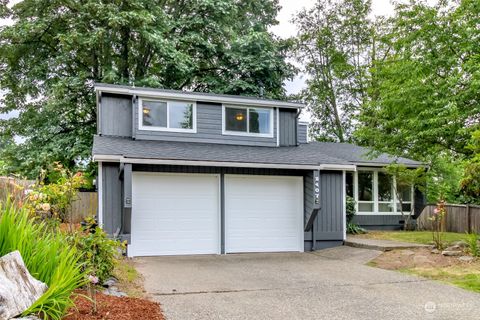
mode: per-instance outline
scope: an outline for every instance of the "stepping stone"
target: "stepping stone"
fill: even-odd
[[[463,262],[470,262],[474,260],[475,259],[471,256],[462,256],[457,259]]]

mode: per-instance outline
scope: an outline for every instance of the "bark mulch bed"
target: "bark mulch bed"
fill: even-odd
[[[159,304],[145,299],[125,297],[116,297],[105,295],[101,293],[97,293],[97,312],[94,316],[91,312],[92,310],[92,302],[82,296],[77,296],[75,301],[76,307],[72,308],[64,319],[69,320],[98,320],[103,319],[134,320],[139,319],[160,320],[164,320]],[[77,293],[82,295],[87,294],[83,291]]]

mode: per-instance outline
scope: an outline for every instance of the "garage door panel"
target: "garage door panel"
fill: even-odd
[[[259,176],[241,176],[227,175],[225,181],[226,207],[225,211],[226,221],[226,252],[257,252],[280,251],[303,251],[303,183],[301,177]]]
[[[132,241],[130,255],[168,255],[191,254],[212,254],[219,253],[219,225],[219,179],[217,175],[144,173],[135,172],[133,176],[132,223]]]

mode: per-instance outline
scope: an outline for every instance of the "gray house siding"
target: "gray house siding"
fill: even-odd
[[[313,171],[309,171],[304,177],[304,225],[306,224],[308,220],[309,220],[314,208],[314,192]]]
[[[131,137],[132,135],[132,100],[131,96],[107,94],[102,94],[99,110],[99,118],[100,122],[97,130],[99,134],[112,136]]]
[[[297,127],[298,143],[303,144],[309,143],[308,142],[308,124],[304,123],[298,123]]]
[[[121,228],[122,220],[122,183],[119,176],[119,163],[102,163],[102,197],[103,227],[106,232],[110,234],[114,234]]]
[[[138,111],[134,113],[135,115],[135,130],[134,135],[136,139],[153,140],[188,142],[213,143],[228,144],[277,147],[277,130],[276,111],[273,112],[273,137],[263,137],[232,135],[222,135],[222,105],[220,104],[197,102],[196,106],[197,126],[197,132],[193,133],[171,132],[161,131],[139,130]],[[134,110],[138,110],[138,100],[136,105]]]
[[[297,110],[287,109],[279,109],[279,121],[280,131],[279,129],[280,136],[279,138],[280,146],[293,146],[297,144],[297,114]]]
[[[316,249],[320,249],[343,244],[344,230],[344,200],[343,174],[339,171],[320,171],[320,202],[321,208],[313,225],[313,236],[312,231],[305,232],[305,250],[309,252],[312,248],[312,237],[314,236],[316,241]]]
[[[402,220],[404,220],[401,215],[355,215],[352,222],[357,224],[362,227],[368,230],[400,230],[402,226],[400,222]]]

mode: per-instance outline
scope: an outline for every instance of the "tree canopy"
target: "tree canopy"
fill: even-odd
[[[333,1],[317,1],[312,9],[301,11],[294,20],[299,30],[295,43],[295,56],[299,63],[303,64],[303,72],[307,75],[306,87],[301,94],[313,117],[311,125],[311,131],[316,140],[325,140],[345,142],[350,141],[355,128],[355,116],[366,99],[368,81],[367,74],[371,61],[372,47],[373,24],[368,17],[371,11],[371,0]]]
[[[96,125],[96,114],[93,88],[94,82],[100,82],[208,92],[250,95],[258,95],[261,86],[267,97],[284,97],[283,81],[293,75],[293,67],[285,61],[287,42],[279,40],[268,31],[269,26],[274,25],[279,6],[277,0],[247,0],[241,1],[219,0],[165,0],[161,1],[145,0],[85,0],[25,0],[10,8],[4,2],[0,2],[0,18],[13,18],[13,25],[0,27],[0,86],[5,92],[1,113],[19,109],[19,117],[0,121],[0,134],[7,137],[19,136],[24,139],[23,143],[9,145],[2,150],[2,157],[11,170],[31,176],[37,175],[41,166],[58,160],[68,167],[89,161],[92,140]]]
[[[467,147],[472,133],[478,124],[480,112],[480,55],[478,19],[480,15],[480,2],[473,0],[464,0],[457,2],[441,0],[437,6],[431,7],[421,1],[413,1],[408,4],[397,4],[396,15],[389,21],[391,28],[379,39],[388,49],[388,55],[382,60],[376,60],[371,71],[376,84],[369,89],[374,97],[364,104],[359,118],[360,127],[355,134],[358,140],[365,144],[375,146],[378,150],[425,160],[434,158],[440,153],[448,153],[454,156],[469,156],[473,153]]]

